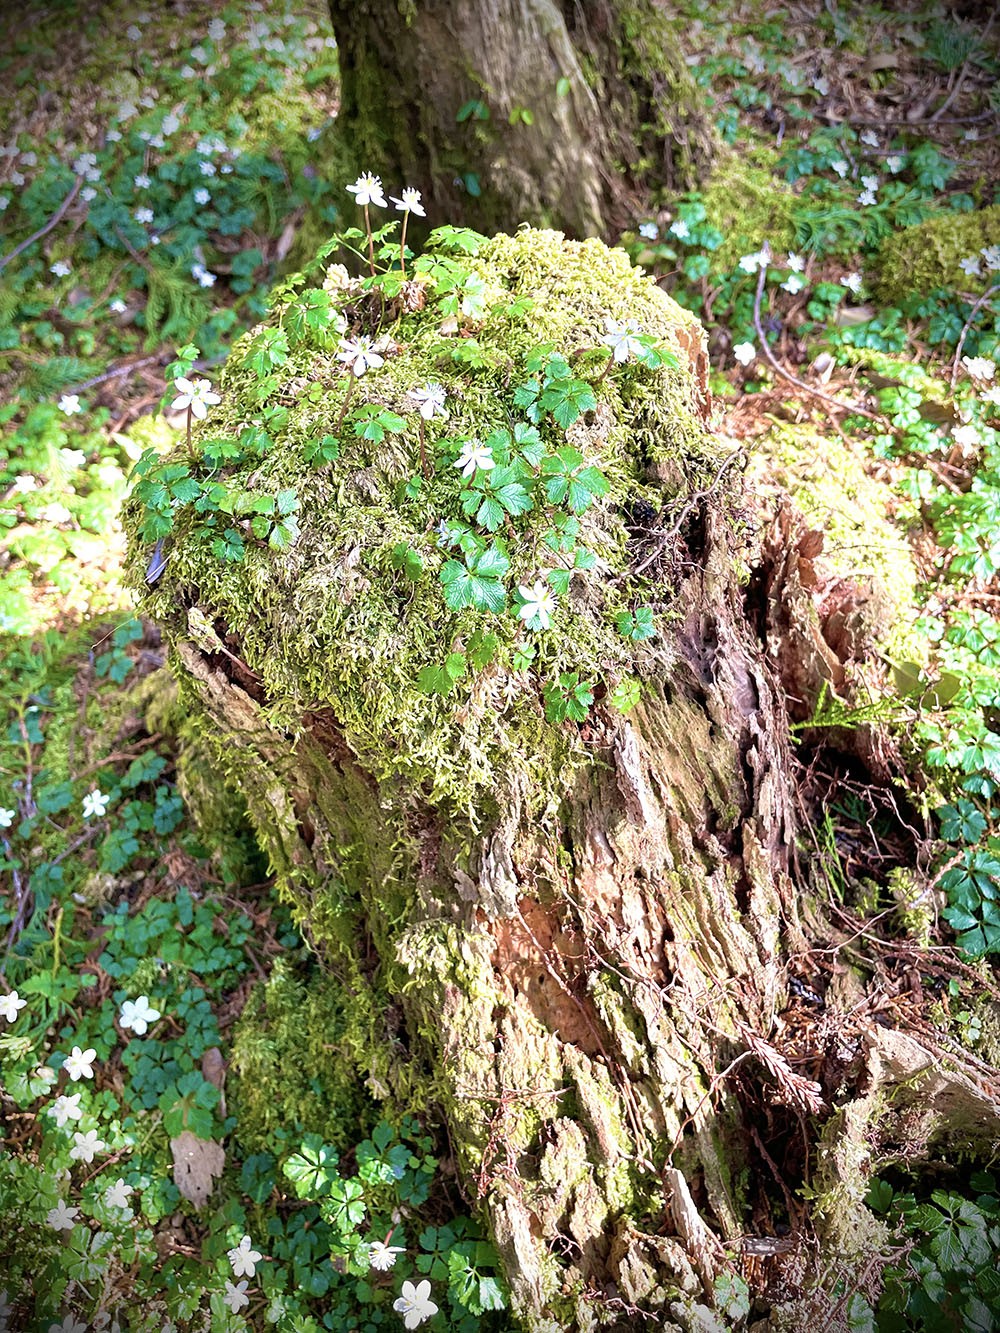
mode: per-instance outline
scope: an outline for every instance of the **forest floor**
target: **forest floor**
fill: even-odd
[[[0,1172],[0,1328],[83,1328],[65,1313],[84,1293],[93,1310],[130,1306],[129,1329],[192,1328],[196,1310],[210,1310],[213,1329],[397,1327],[390,1305],[402,1266],[361,1279],[330,1259],[331,1238],[367,1188],[402,1215],[414,1258],[404,1271],[448,1293],[429,1328],[505,1327],[494,1256],[467,1213],[433,1126],[385,1124],[365,1091],[325,1086],[323,1048],[344,1021],[287,908],[275,901],[237,794],[217,790],[168,670],[156,628],[135,618],[123,581],[119,508],[142,450],[170,448],[181,426],[169,412],[168,369],[181,345],[196,345],[197,373],[210,378],[236,336],[264,315],[269,289],[343,221],[350,197],[322,172],[324,134],[337,110],[337,56],[324,6],[195,4],[145,13],[114,5],[55,6],[32,0],[0,65],[0,219],[0,646],[0,865],[6,984],[0,1002],[5,1152]],[[797,959],[778,1042],[797,1072],[812,1078],[826,991],[851,965],[888,1024],[901,1015],[944,1055],[957,1051],[988,1080],[1000,1062],[996,962],[1000,946],[1000,424],[1000,106],[996,36],[986,15],[798,4],[769,19],[748,3],[683,26],[692,68],[735,155],[699,193],[636,201],[635,225],[619,241],[708,331],[719,430],[745,451],[763,552],[798,551],[826,655],[843,669],[843,690],[795,716],[807,823],[829,887],[827,911],[843,932]],[[873,1185],[869,1205],[899,1233],[898,1271],[919,1275],[858,1315],[857,1328],[995,1328],[1000,1220],[994,1177],[943,1164],[914,1179],[900,1166]],[[768,1221],[780,1229],[795,1213],[781,1175],[788,1142],[760,1127],[775,1166]],[[731,1314],[749,1312],[754,1278],[749,1271]],[[339,1212],[315,1201],[318,1185],[332,1186]],[[172,1168],[189,1151],[187,1179]]]

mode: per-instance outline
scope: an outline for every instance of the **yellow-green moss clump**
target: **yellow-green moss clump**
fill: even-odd
[[[248,537],[245,559],[235,564],[219,557],[191,504],[180,509],[165,545],[166,573],[144,597],[143,608],[181,637],[191,638],[189,609],[220,633],[256,675],[269,721],[294,733],[316,709],[328,708],[363,767],[388,787],[472,814],[482,793],[515,782],[526,790],[557,791],[581,746],[576,727],[554,725],[543,716],[543,686],[572,671],[599,690],[663,667],[661,642],[632,644],[616,628],[616,613],[643,603],[666,613],[662,583],[632,583],[629,516],[639,503],[650,515],[712,480],[722,447],[705,429],[698,322],[658,289],[624,254],[595,240],[568,242],[558,233],[526,230],[480,243],[475,255],[442,254],[425,307],[376,319],[378,296],[344,300],[351,333],[388,335],[385,364],[355,381],[351,409],[375,403],[403,417],[405,426],[375,445],[342,427],[338,458],[317,467],[306,460],[309,446],[336,431],[350,376],[335,356],[337,338],[296,328],[288,303],[302,296],[291,287],[280,297],[268,326],[289,331],[288,359],[265,385],[247,363],[259,330],[238,343],[218,384],[223,400],[196,437],[196,452],[209,440],[237,442],[247,425],[265,425],[274,441],[263,455],[239,458],[216,473],[195,466],[195,475],[264,497],[290,487],[299,496],[301,535],[283,555]],[[579,516],[578,544],[594,555],[594,568],[575,571],[546,632],[525,631],[514,590],[574,560],[546,542],[554,524],[569,516],[564,504],[542,504],[489,536],[510,560],[503,607],[495,612],[448,609],[439,576],[444,563],[462,552],[442,545],[438,525],[460,521],[463,478],[455,462],[465,440],[529,424],[515,392],[530,378],[525,356],[544,342],[592,382],[598,404],[563,432],[549,417],[540,426],[547,453],[569,443],[607,478],[608,493]],[[604,377],[595,355],[608,319],[630,320],[676,354],[677,366],[617,365]],[[446,697],[420,689],[419,674],[460,651],[468,654],[467,669]],[[445,387],[448,417],[422,426],[427,469],[421,467],[421,419],[410,393],[431,381]],[[469,273],[470,312],[449,323],[440,302],[449,264]],[[137,538],[143,507],[134,499],[126,509],[132,581],[142,589],[150,547]],[[477,630],[496,637],[491,662],[474,663]],[[522,645],[536,653],[529,665],[515,659]]]
[[[891,489],[868,474],[863,456],[846,441],[832,434],[819,435],[813,427],[775,422],[770,432],[756,440],[751,457],[750,480],[774,486],[778,494],[789,494],[808,523],[825,533],[822,561],[835,575],[872,588],[873,637],[885,653],[895,660],[923,660],[927,650],[915,628],[918,577],[910,544],[898,512],[900,501]]]
[[[713,265],[719,270],[734,267],[742,256],[758,249],[766,238],[774,254],[794,249],[796,236],[795,212],[796,196],[772,171],[776,155],[760,148],[738,153],[728,152],[721,156],[701,196],[708,222],[722,234],[724,240],[713,255]]]
[[[968,276],[959,266],[960,259],[978,256],[983,248],[1000,244],[1000,204],[972,212],[952,212],[933,217],[917,225],[894,232],[886,239],[873,263],[876,295],[885,303],[897,305],[910,295],[924,296],[939,288],[980,293],[988,284],[989,275],[982,264],[983,277]]]

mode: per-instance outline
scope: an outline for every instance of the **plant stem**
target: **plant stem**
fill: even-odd
[[[401,274],[404,281],[406,276],[405,271],[405,246],[406,234],[409,216],[409,211],[404,211],[400,243],[400,254]],[[421,423],[421,441],[423,438],[423,427]]]
[[[339,438],[340,433],[352,395],[354,387],[357,377],[352,370],[350,374],[350,379],[348,389],[345,395],[334,433]]]
[[[373,246],[373,236],[371,226],[369,204],[364,204],[364,213],[368,243],[368,254],[370,270],[373,277],[375,276],[375,270]]]
[[[419,445],[422,471],[425,478],[428,482],[431,478],[431,472],[426,451],[425,438],[425,426],[424,419],[421,415],[418,419],[419,423]]]

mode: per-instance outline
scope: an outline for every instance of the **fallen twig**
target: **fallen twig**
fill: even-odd
[[[6,255],[0,258],[0,271],[16,257],[36,241],[40,239],[55,227],[64,215],[81,187],[83,177],[77,176],[71,189],[52,217],[38,230],[18,245]]]

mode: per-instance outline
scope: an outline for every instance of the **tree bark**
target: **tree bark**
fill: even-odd
[[[687,68],[666,11],[654,0],[472,0],[458,5],[449,0],[329,0],[340,59],[341,95],[332,160],[338,182],[366,170],[423,190],[431,219],[465,224],[487,233],[526,222],[559,228],[572,236],[607,235],[635,222],[633,197],[661,189],[682,190],[705,178],[718,146],[714,128]]]

